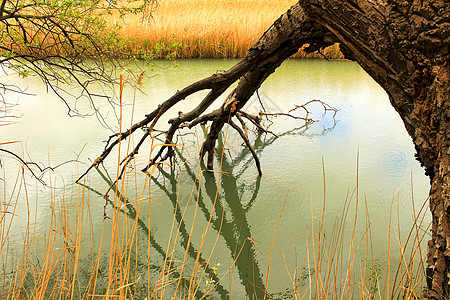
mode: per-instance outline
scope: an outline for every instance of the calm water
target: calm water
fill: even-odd
[[[314,263],[305,258],[312,248],[312,231],[317,233],[319,224],[311,218],[321,219],[325,191],[324,231],[330,236],[336,227],[336,219],[341,220],[344,207],[349,206],[343,249],[347,248],[350,242],[356,199],[358,199],[358,242],[366,231],[366,215],[369,219],[375,264],[385,272],[388,249],[388,233],[390,216],[396,229],[391,238],[393,256],[398,260],[398,240],[404,240],[413,223],[413,203],[416,210],[425,202],[430,185],[414,155],[413,145],[399,117],[390,104],[386,94],[356,63],[290,60],[282,65],[261,87],[259,94],[266,110],[272,112],[285,112],[310,100],[318,99],[339,110],[335,116],[316,103],[308,106],[312,118],[319,121],[307,127],[300,121],[281,117],[274,118],[270,130],[278,135],[278,139],[270,135],[252,138],[260,157],[263,175],[260,179],[253,161],[232,129],[224,129],[226,151],[222,164],[223,174],[205,175],[191,197],[198,168],[196,153],[202,134],[186,135],[183,140],[185,147],[174,171],[156,172],[152,184],[151,197],[161,205],[151,203],[150,230],[154,252],[151,262],[157,270],[162,261],[161,247],[166,249],[173,219],[181,229],[174,255],[181,260],[186,250],[186,241],[195,218],[191,246],[188,251],[192,261],[202,246],[203,259],[211,256],[210,264],[221,263],[216,273],[225,275],[231,260],[236,259],[231,278],[217,288],[217,295],[224,297],[229,293],[237,299],[243,292],[259,294],[249,288],[248,281],[252,281],[261,287],[265,286],[268,265],[271,260],[268,291],[275,295],[281,291],[293,291],[288,272],[292,275],[296,265],[300,271],[310,270]],[[43,179],[52,183],[53,190],[32,183],[31,205],[38,232],[48,229],[51,199],[70,198],[72,181],[101,153],[104,140],[113,132],[101,124],[96,116],[68,117],[66,106],[51,93],[47,94],[39,79],[31,77],[23,79],[11,75],[2,77],[2,82],[19,83],[37,96],[7,94],[8,101],[19,103],[12,111],[20,117],[15,125],[0,128],[3,141],[22,141],[8,147],[30,160],[53,166],[66,161],[76,160],[44,174]],[[175,69],[166,62],[158,62],[159,67],[148,71],[140,92],[127,87],[124,124],[138,120],[177,90],[196,80],[233,66],[236,60],[181,60]],[[89,199],[94,236],[99,234],[104,223],[108,230],[108,221],[103,222],[103,199],[93,193]],[[8,184],[3,189],[10,194],[19,167],[16,161],[2,154],[2,173]],[[16,220],[10,234],[10,240],[21,240],[27,219],[26,206],[18,205]],[[109,127],[118,128],[114,110],[105,100],[99,99],[96,105]],[[105,193],[107,186],[97,174],[91,173],[88,185]],[[186,111],[201,99],[203,94],[190,97],[172,111]],[[84,97],[73,103],[83,113],[92,113],[93,109]],[[245,109],[251,113],[261,110],[258,99],[254,97]],[[212,220],[205,243],[201,246],[201,237],[212,214]],[[105,162],[109,173],[115,174],[115,159]],[[147,200],[140,217],[146,223],[149,217]],[[147,157],[143,155],[137,159],[139,166],[144,165]],[[136,200],[136,193],[127,194],[130,201]],[[145,227],[138,232],[145,238]],[[400,235],[396,224],[402,225]],[[238,256],[235,249],[243,249]],[[214,166],[219,169],[219,160]]]

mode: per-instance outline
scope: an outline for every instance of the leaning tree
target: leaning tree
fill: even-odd
[[[91,168],[103,161],[119,143],[140,129],[146,130],[134,149],[123,162],[123,170],[138,152],[143,143],[151,137],[160,117],[189,96],[202,90],[210,91],[195,108],[186,112],[180,112],[170,120],[165,134],[167,143],[152,157],[149,166],[172,157],[176,153],[170,145],[178,130],[208,123],[209,131],[200,151],[200,158],[207,157],[207,168],[213,169],[215,144],[223,127],[230,126],[238,132],[251,150],[253,150],[246,133],[244,120],[260,128],[260,117],[248,114],[243,110],[248,100],[266,79],[279,65],[302,47],[306,51],[313,52],[338,42],[346,58],[356,61],[388,94],[391,104],[399,114],[416,147],[417,155],[431,181],[430,199],[429,203],[432,215],[432,238],[428,246],[427,272],[428,296],[431,300],[447,298],[450,292],[450,204],[449,200],[450,144],[450,92],[449,79],[450,5],[449,0],[302,0],[293,6],[273,24],[240,62],[227,71],[212,75],[180,90],[127,130],[111,136],[102,154],[94,163]],[[33,6],[26,5],[21,16],[3,4],[12,2],[2,0],[0,7],[0,22],[13,24],[9,28],[15,30],[13,35],[2,37],[2,45],[13,45],[9,41],[27,30],[24,24],[30,24],[32,34],[40,28],[49,28],[56,45],[68,45],[70,49],[78,49],[75,53],[69,52],[69,56],[78,58],[78,53],[83,53],[85,45],[91,42],[89,34],[80,33],[68,23],[52,22],[48,15],[35,16],[32,12]],[[30,38],[40,36],[35,34],[25,38],[26,48],[22,58],[27,60],[34,49],[48,49],[39,38],[36,45]],[[236,81],[238,85],[232,90],[218,109],[210,111],[209,107]],[[18,49],[3,47],[3,57],[16,54]],[[64,11],[76,1],[59,1],[63,6],[55,12]],[[50,59],[46,52],[32,57]],[[81,38],[83,42],[79,48],[73,36]],[[260,170],[256,151],[252,152]],[[73,16],[70,12],[63,20]],[[74,60],[76,67],[82,66]],[[37,2],[46,5],[46,1]]]
[[[207,160],[207,168],[212,169],[214,160],[214,148],[220,132],[224,126],[231,126],[239,133],[247,145],[252,150],[244,129],[245,120],[259,127],[260,117],[248,114],[243,110],[248,100],[266,79],[278,66],[301,48],[308,52],[316,51],[338,42],[346,58],[357,62],[387,92],[391,103],[402,119],[415,145],[417,158],[426,170],[431,182],[430,198],[429,203],[432,215],[432,238],[428,244],[427,274],[428,295],[429,299],[443,299],[449,297],[450,287],[450,176],[450,89],[449,80],[450,4],[448,0],[411,1],[392,0],[302,0],[293,6],[277,20],[248,52],[246,56],[232,68],[196,82],[180,90],[127,130],[111,136],[102,154],[91,167],[95,166],[104,160],[116,145],[143,127],[146,131],[134,149],[123,162],[124,166],[137,154],[144,141],[150,137],[161,116],[166,113],[179,102],[198,91],[205,90],[210,91],[192,111],[180,112],[170,120],[166,132],[166,145],[156,153],[145,170],[152,165],[172,157],[175,153],[170,145],[177,131],[182,128],[191,128],[200,124],[209,124],[209,131],[200,151],[200,157]],[[208,111],[209,107],[236,81],[237,85],[229,94],[218,109]],[[257,154],[252,151],[259,169]]]

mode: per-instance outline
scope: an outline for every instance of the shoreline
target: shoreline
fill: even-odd
[[[178,0],[167,0],[159,3],[151,19],[143,20],[136,16],[126,16],[122,18],[113,15],[107,19],[108,24],[120,26],[117,35],[124,39],[126,51],[135,54],[136,58],[242,58],[279,16],[289,9],[297,1],[293,0],[267,0],[263,2],[254,0]],[[337,44],[324,49],[323,54],[329,59],[344,59]],[[320,53],[306,53],[300,50],[293,58],[304,58],[325,59]]]

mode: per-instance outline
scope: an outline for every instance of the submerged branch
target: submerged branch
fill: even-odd
[[[246,145],[250,151],[255,161],[256,166],[260,177],[262,176],[262,172],[260,162],[257,154],[250,142],[248,138],[242,129],[233,122],[230,119],[229,125],[230,123],[231,127],[235,129],[239,134],[244,141]]]
[[[254,156],[260,175],[262,174],[257,156],[249,141],[242,118],[246,118],[256,126],[258,132],[270,133],[276,135],[261,126],[261,114],[259,117],[250,115],[241,110],[261,85],[284,61],[297,52],[299,48],[308,45],[305,51],[316,51],[331,44],[330,39],[330,32],[324,27],[307,18],[297,3],[284,14],[269,28],[255,45],[249,49],[247,55],[233,67],[227,71],[218,73],[198,81],[177,92],[150,113],[146,115],[144,119],[133,125],[127,130],[110,136],[102,153],[77,181],[83,177],[93,168],[103,162],[117,145],[139,129],[143,129],[147,132],[140,140],[138,144],[122,162],[125,166],[138,152],[144,141],[150,136],[161,117],[177,104],[191,95],[203,90],[209,90],[209,92],[197,106],[187,113],[179,112],[177,117],[170,120],[164,144],[143,171],[147,171],[151,166],[172,157],[175,153],[173,149],[173,139],[176,132],[182,128],[189,128],[210,122],[209,131],[199,153],[200,160],[207,154],[207,168],[211,170],[213,166],[215,144],[224,125],[228,123],[237,131]],[[239,82],[219,108],[209,113],[204,113],[234,82]],[[243,127],[244,131],[230,120],[236,115]],[[309,117],[303,118],[297,117],[303,120],[307,121]],[[261,112],[263,114],[271,115],[266,112]]]

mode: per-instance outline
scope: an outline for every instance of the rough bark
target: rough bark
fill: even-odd
[[[449,184],[450,152],[450,106],[449,63],[450,25],[450,3],[445,1],[371,1],[312,0],[300,2],[307,15],[330,30],[340,42],[348,56],[358,62],[388,93],[391,103],[401,117],[409,134],[412,138],[416,148],[418,160],[422,163],[431,182],[430,207],[432,214],[432,239],[429,243],[427,277],[430,299],[448,298],[450,277],[450,214]]]
[[[242,110],[247,101],[265,80],[277,67],[300,47],[309,44],[309,50],[314,51],[333,43],[339,42],[346,57],[358,62],[388,93],[391,104],[399,114],[416,147],[417,155],[431,181],[430,206],[432,217],[432,239],[429,243],[427,278],[429,299],[443,299],[449,297],[450,267],[450,202],[449,198],[450,174],[450,88],[449,84],[450,4],[448,0],[403,1],[399,0],[303,0],[296,4],[276,21],[238,64],[229,70],[199,81],[178,92],[130,129],[111,137],[106,149],[93,166],[104,160],[115,146],[139,128],[147,127],[151,132],[161,115],[193,93],[207,88],[211,91],[196,108],[171,120],[167,135],[167,143],[171,142],[178,128],[189,127],[211,121],[210,130],[201,150],[200,156],[208,155],[208,168],[212,169],[215,142],[221,129],[228,123],[245,139],[237,124],[230,120]],[[204,114],[207,108],[235,81],[240,81],[220,108],[210,113]],[[152,159],[151,165],[172,156],[171,146],[166,146]],[[125,161],[133,158],[148,135],[145,135],[136,148]]]

